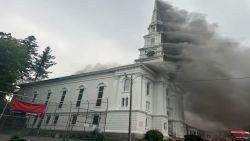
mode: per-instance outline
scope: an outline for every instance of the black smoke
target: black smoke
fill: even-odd
[[[208,23],[204,16],[202,14],[194,13],[190,13],[184,10],[178,9],[162,1],[159,1],[159,14],[164,24],[160,26],[164,32],[165,54],[177,56],[181,59],[172,63],[175,70],[175,80],[179,87],[185,90],[185,114],[187,123],[204,129],[237,129],[241,128],[250,129],[250,61],[250,50],[248,47],[244,47],[238,42],[232,39],[223,37],[216,32],[218,25]],[[178,48],[178,54],[171,54],[171,49],[174,47]]]

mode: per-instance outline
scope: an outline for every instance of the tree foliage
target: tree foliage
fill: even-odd
[[[12,35],[0,32],[0,91],[3,91],[8,92],[12,90],[13,90],[15,82],[19,79],[25,69],[25,65],[28,60],[26,53],[27,51],[25,47],[16,39],[10,36]]]
[[[21,79],[24,81],[32,80],[32,75],[34,72],[35,61],[37,57],[38,53],[37,52],[38,44],[37,46],[36,38],[33,36],[28,36],[28,37],[22,40],[20,40],[21,44],[23,45],[26,50],[27,60],[25,64],[25,68],[22,72]]]
[[[23,82],[30,81],[40,80],[48,77],[49,72],[48,69],[52,66],[56,64],[53,60],[56,58],[50,53],[52,52],[50,47],[46,47],[42,54],[38,54],[38,47],[39,47],[34,36],[28,36],[27,38],[23,39],[17,39],[13,37],[12,37],[10,33],[6,33],[0,32],[0,91],[9,92],[13,91],[14,88],[17,81]]]
[[[34,80],[36,80],[41,79],[48,78],[48,73],[51,73],[47,71],[47,69],[56,64],[53,60],[55,59],[55,56],[52,56],[51,53],[51,49],[48,45],[48,48],[47,46],[41,55],[38,55],[38,59],[37,57],[35,61],[34,72],[35,72],[35,76]]]

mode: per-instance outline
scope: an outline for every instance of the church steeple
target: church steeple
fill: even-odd
[[[149,25],[159,24],[157,23],[162,23],[161,20],[160,13],[159,4],[159,0],[155,0],[153,13],[151,21],[151,24]]]
[[[161,19],[160,2],[159,0],[155,0],[153,13],[152,17],[151,22],[148,29],[149,32],[158,32],[159,30],[159,25],[163,24],[162,20]]]
[[[163,23],[162,19],[161,14],[165,9],[163,9],[161,0],[155,0],[153,13],[152,17],[151,22],[148,28],[149,33],[148,34],[144,36],[145,43],[143,48],[139,49],[140,53],[140,55],[139,59],[134,60],[137,62],[156,62],[154,61],[160,62],[164,61],[164,56],[162,39],[163,31],[161,31],[164,23]]]
[[[165,3],[161,0],[155,0],[154,8],[152,16],[151,22],[148,28],[148,34],[144,36],[144,41],[145,39],[144,46],[138,50],[141,52],[139,58],[135,60],[135,62],[148,64],[152,65],[159,64],[159,65],[164,62],[174,61],[178,61],[182,60],[179,55],[181,50],[181,47],[176,47],[175,38],[171,39],[169,35],[170,34],[169,30],[170,31],[174,30],[174,25],[168,24],[170,18],[168,9],[169,7],[171,11],[171,7]]]

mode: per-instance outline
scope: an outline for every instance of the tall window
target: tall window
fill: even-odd
[[[125,98],[122,98],[122,101],[121,106],[124,107],[125,105]]]
[[[149,120],[148,116],[145,120],[145,127],[148,127],[149,125]]]
[[[130,79],[126,78],[124,81],[124,91],[127,91],[125,92],[129,91],[130,87]]]
[[[99,123],[99,115],[94,115],[92,124],[94,125],[98,125]]]
[[[124,98],[122,98],[122,101],[121,106],[124,107],[128,107],[128,97]]]
[[[76,107],[80,107],[83,94],[84,90],[85,89],[80,89],[79,93],[76,104]]]
[[[128,97],[126,97],[126,107],[128,107]]]
[[[45,116],[41,116],[41,117],[37,125],[37,127],[38,129],[41,125],[43,121],[44,117]]]
[[[72,119],[71,124],[76,124],[77,120],[77,115],[75,115],[77,114],[73,115]]]
[[[149,95],[150,95],[150,83],[148,81],[146,88],[146,94]]]
[[[34,126],[36,124],[38,117],[39,116],[35,116],[33,122],[32,126]]]
[[[46,120],[46,124],[49,124],[51,117],[51,115],[48,115]]]
[[[148,101],[146,101],[146,110],[149,111],[150,111],[150,102]]]
[[[36,93],[38,92],[35,92],[32,99],[32,103],[35,102],[36,99],[38,94]]]
[[[164,122],[164,130],[165,130],[169,129],[167,127],[167,122]]]
[[[101,106],[102,98],[103,96],[104,86],[100,86],[98,92],[98,98],[97,96],[96,106]]]
[[[63,91],[60,102],[58,108],[62,108],[63,103],[65,98],[65,96],[67,92],[67,90],[63,90]]]
[[[54,122],[53,120],[54,125],[56,125],[58,121],[59,117],[59,115],[56,115],[54,118]]]
[[[45,104],[47,104],[49,100],[51,95],[51,91],[48,91],[48,93],[46,99]]]

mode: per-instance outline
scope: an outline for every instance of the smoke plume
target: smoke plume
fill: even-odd
[[[111,64],[102,64],[98,63],[94,65],[88,65],[81,69],[75,72],[74,74],[78,74],[85,73],[89,72],[102,70],[111,68],[121,66],[118,64],[113,63]]]
[[[231,39],[220,36],[216,31],[218,25],[208,23],[204,16],[202,14],[194,13],[189,13],[186,11],[175,8],[165,2],[159,1],[159,8],[161,19],[164,23],[164,35],[165,51],[167,54],[176,56],[180,59],[173,63],[177,69],[173,72],[176,76],[175,80],[179,87],[185,90],[185,111],[186,121],[190,124],[205,129],[237,129],[241,128],[250,129],[250,123],[249,121],[250,117],[249,105],[250,97],[250,49],[242,46],[238,42]],[[175,54],[170,53],[175,51]]]

